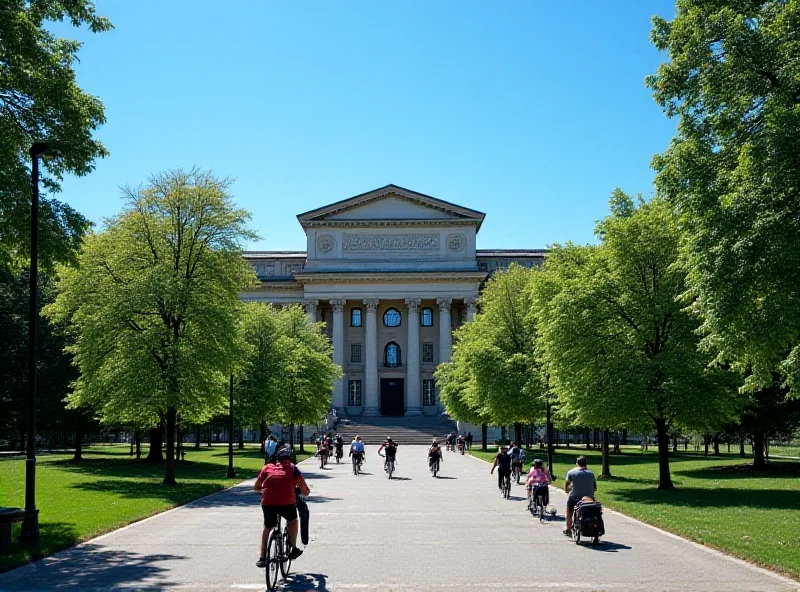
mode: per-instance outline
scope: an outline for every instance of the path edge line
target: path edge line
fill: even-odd
[[[604,510],[648,528],[668,537],[682,541],[688,544],[711,554],[735,563],[756,572],[771,576],[785,584],[793,586],[792,590],[800,590],[800,583],[796,580],[778,572],[759,565],[738,557],[726,553],[720,550],[686,538],[623,513],[609,508],[604,508]],[[481,458],[469,454],[470,457],[476,460],[487,464],[491,464],[490,462]],[[563,489],[551,483],[550,486],[566,494]]]

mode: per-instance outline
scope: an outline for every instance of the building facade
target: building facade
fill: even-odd
[[[332,340],[334,362],[342,367],[344,377],[334,385],[332,404],[340,414],[371,416],[437,414],[442,410],[432,374],[438,364],[450,360],[453,330],[474,317],[480,288],[491,273],[514,262],[529,268],[542,263],[547,250],[476,250],[476,236],[484,220],[485,214],[396,186],[390,185],[301,214],[296,217],[307,235],[307,251],[246,252],[244,256],[254,268],[261,283],[260,289],[242,294],[243,300],[268,302],[278,305],[301,303],[313,320],[325,323],[324,331]]]

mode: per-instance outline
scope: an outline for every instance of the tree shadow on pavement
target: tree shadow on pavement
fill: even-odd
[[[326,591],[330,590],[327,586],[327,577],[322,574],[290,574],[284,582],[283,590],[307,590]]]
[[[74,523],[60,522],[50,522],[45,519],[40,524],[40,537],[38,546],[23,545],[19,540],[20,525],[15,525],[12,531],[12,546],[6,553],[0,554],[0,574],[6,571],[75,545],[79,539]],[[2,583],[3,579],[0,575],[0,589],[3,589]]]
[[[306,499],[307,504],[326,503],[332,501],[340,501],[343,499],[338,497],[318,496],[313,494],[312,491],[312,495]]]
[[[120,550],[109,550],[95,544],[87,544],[67,552],[57,558],[48,558],[0,576],[0,588],[4,590],[35,590],[50,589],[55,586],[62,590],[107,590],[132,587],[139,588],[144,581],[155,589],[163,589],[178,584],[166,579],[167,567],[156,565],[159,563],[186,560],[184,556],[164,554],[146,555]]]

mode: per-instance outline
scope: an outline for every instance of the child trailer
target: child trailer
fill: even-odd
[[[573,537],[576,544],[580,544],[582,538],[590,540],[592,545],[597,545],[601,536],[605,534],[602,516],[602,505],[598,502],[578,502],[574,508],[573,519]]]

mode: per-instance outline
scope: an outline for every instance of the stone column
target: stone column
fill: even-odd
[[[408,307],[407,317],[408,333],[408,340],[406,358],[407,362],[406,383],[406,416],[422,415],[421,400],[420,370],[419,335],[419,311],[420,299],[406,299],[405,303]]]
[[[317,322],[317,308],[319,301],[315,299],[305,300],[304,299],[303,303],[306,313],[313,324]]]
[[[476,309],[477,298],[468,298],[464,300],[466,307],[466,322],[471,322],[475,319]]]
[[[451,309],[452,299],[448,298],[439,298],[437,301],[440,313],[439,318],[439,346],[440,348],[439,363],[449,362],[451,357],[452,335]]]
[[[329,300],[332,306],[333,314],[332,340],[333,344],[333,362],[341,368],[343,372],[345,371],[344,362],[345,357],[344,328],[344,316],[343,311],[346,304],[346,300]],[[346,412],[346,400],[344,392],[346,383],[344,379],[339,379],[334,382],[332,401],[332,406],[337,409],[337,413],[344,415]],[[313,309],[316,311],[316,304]]]
[[[377,321],[377,308],[379,303],[379,299],[363,299],[366,309],[365,342],[364,354],[365,398],[365,405],[363,411],[363,416],[376,416],[381,414],[378,405],[378,391],[379,387],[378,372]]]

